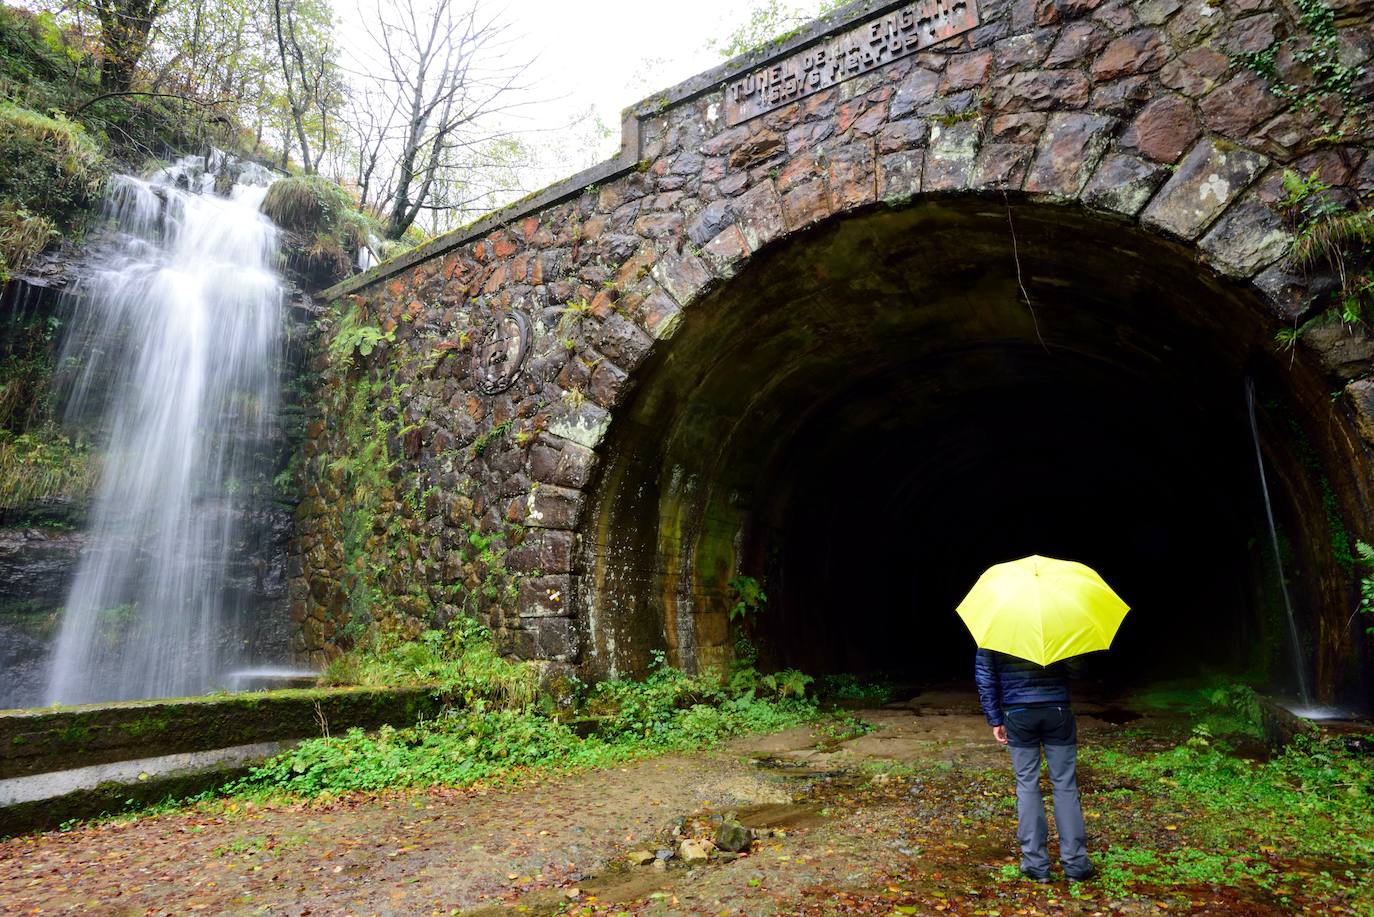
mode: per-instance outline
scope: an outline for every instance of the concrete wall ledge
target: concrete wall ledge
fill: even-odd
[[[326,728],[335,734],[353,726],[371,730],[387,724],[402,726],[438,712],[442,704],[431,687],[347,688],[279,690],[226,695],[0,711],[0,781],[116,762],[318,736]]]

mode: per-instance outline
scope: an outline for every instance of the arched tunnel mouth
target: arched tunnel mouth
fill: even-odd
[[[912,683],[968,678],[974,644],[953,609],[987,566],[1033,553],[1089,563],[1133,606],[1110,652],[1090,660],[1090,671],[1120,686],[1216,670],[1259,676],[1279,690],[1295,688],[1297,671],[1256,461],[1255,433],[1261,446],[1307,682],[1325,699],[1351,698],[1368,674],[1360,639],[1340,629],[1354,602],[1350,526],[1363,520],[1364,455],[1318,366],[1275,347],[1276,319],[1250,290],[1217,277],[1187,248],[1077,207],[964,197],[852,214],[777,244],[684,313],[679,330],[638,372],[638,385],[614,418],[582,525],[577,590],[589,637],[588,668],[604,674],[643,670],[656,649],[687,670],[725,669],[736,656],[757,651],[761,667],[882,674]],[[769,598],[758,610],[732,619],[735,575],[757,578]],[[1252,430],[1246,386],[1253,386],[1256,421]]]

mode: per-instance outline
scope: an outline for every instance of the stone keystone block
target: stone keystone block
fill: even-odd
[[[1083,191],[1082,200],[1090,207],[1131,217],[1136,216],[1163,182],[1168,172],[1167,168],[1132,155],[1113,152],[1105,157]]]
[[[925,158],[922,181],[924,192],[964,190],[969,186],[979,148],[982,125],[982,118],[977,118],[946,125],[932,124],[930,145]]]
[[[704,262],[691,252],[684,251],[665,256],[656,263],[651,272],[655,280],[680,304],[685,306],[696,300],[714,280],[712,273]]]
[[[906,150],[881,157],[878,164],[879,198],[886,202],[896,202],[909,199],[920,192],[924,150]]]
[[[739,197],[734,204],[736,221],[750,250],[755,252],[785,232],[786,227],[781,200],[771,180],[760,183]],[[688,305],[680,299],[683,305]]]
[[[1284,256],[1293,238],[1273,209],[1259,201],[1251,199],[1239,203],[1229,209],[1203,238],[1199,244],[1210,260],[1223,274],[1236,277],[1249,277]]]
[[[1238,197],[1268,163],[1265,157],[1250,150],[1205,138],[1187,155],[1174,174],[1147,207],[1142,217],[1144,226],[1187,240],[1195,239]]]
[[[1024,190],[1065,198],[1073,198],[1079,195],[1106,147],[1115,120],[1109,116],[1079,112],[1052,114],[1025,183]]]

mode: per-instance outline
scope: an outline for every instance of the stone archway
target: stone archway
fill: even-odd
[[[1153,529],[1188,533],[1188,550],[1160,555],[1181,563],[1217,542],[1246,610],[1235,623],[1261,633],[1262,578],[1241,553],[1251,534],[1253,460],[1234,430],[1247,371],[1259,381],[1263,441],[1287,506],[1284,522],[1309,612],[1306,650],[1328,696],[1357,683],[1368,648],[1346,623],[1356,578],[1348,563],[1351,539],[1370,539],[1371,338],[1362,327],[1308,326],[1296,353],[1277,353],[1273,335],[1313,314],[1326,279],[1296,272],[1285,258],[1290,233],[1276,208],[1284,168],[1316,173],[1351,201],[1374,192],[1368,124],[1345,116],[1346,99],[1370,94],[1365,84],[1306,107],[1275,95],[1242,54],[1302,41],[1302,26],[1276,3],[1182,5],[1158,0],[991,0],[979,3],[855,3],[787,40],[684,83],[626,112],[621,156],[325,292],[335,309],[395,336],[371,355],[320,361],[319,414],[308,427],[290,587],[300,653],[323,660],[371,624],[413,629],[466,611],[482,614],[508,652],[601,673],[638,667],[651,647],[666,646],[683,665],[720,663],[724,646],[718,612],[725,570],[769,568],[768,525],[785,533],[853,518],[803,518],[785,492],[749,503],[748,513],[648,501],[637,485],[663,487],[675,459],[742,442],[719,418],[756,419],[776,443],[818,443],[810,467],[771,453],[723,461],[700,479],[731,493],[769,473],[786,483],[839,481],[856,461],[864,476],[895,476],[901,507],[943,497],[852,449],[884,427],[865,385],[901,392],[898,429],[917,438],[986,430],[999,394],[1041,389],[1040,399],[1080,414],[1049,429],[1064,437],[1104,411],[1127,425],[1111,432],[1123,450],[1133,421],[1162,439],[1172,436],[1159,393],[1167,392],[1215,471],[1184,476],[1191,456],[1173,445],[1124,461],[1138,479],[1202,500],[1209,480],[1221,481],[1216,513],[1206,519],[1153,513]],[[791,390],[755,367],[745,405],[718,373],[722,358],[746,368],[778,340],[816,358],[796,364],[776,353]],[[881,341],[864,351],[854,330],[826,312],[782,309],[788,283],[804,297],[822,289],[867,317]],[[925,378],[958,394],[943,417],[907,379]],[[1026,294],[1046,320],[1039,339],[1028,337]],[[1343,40],[1350,60],[1371,55],[1354,27]],[[910,267],[899,278],[873,257],[882,251]],[[908,22],[924,36],[891,51]],[[774,638],[780,661],[805,655]],[[809,77],[825,48],[830,77]],[[1138,498],[1132,510],[1149,515],[1160,501]],[[1345,126],[1335,138],[1317,123],[1321,116]],[[971,464],[990,452],[956,444]],[[713,418],[692,441],[690,417]],[[634,587],[636,568],[663,582]],[[358,442],[385,442],[384,462]],[[684,531],[689,556],[664,538]],[[965,377],[990,380],[982,394]]]
[[[1292,677],[1280,592],[1268,540],[1247,412],[1246,380],[1256,384],[1260,433],[1308,653],[1327,692],[1347,686],[1349,590],[1323,501],[1329,488],[1362,495],[1361,449],[1340,457],[1336,482],[1311,463],[1315,451],[1353,446],[1343,419],[1331,411],[1321,366],[1274,351],[1272,312],[1255,290],[1201,266],[1187,247],[1084,208],[1000,198],[939,196],[895,208],[859,210],[786,238],[690,306],[669,344],[638,369],[637,386],[611,424],[580,526],[576,590],[589,627],[586,663],[604,671],[639,671],[656,648],[686,668],[721,666],[731,655],[729,578],[742,571],[767,582],[771,603],[748,630],[769,663],[817,672],[883,669],[929,679],[965,675],[967,638],[950,611],[982,568],[1035,551],[1084,559],[1108,574],[1136,607],[1113,663],[1148,676],[1195,671],[1199,664],[1234,668],[1273,667],[1278,678]]]

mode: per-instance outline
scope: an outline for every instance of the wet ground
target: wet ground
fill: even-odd
[[[13,839],[0,844],[0,908],[4,913],[207,914],[719,915],[940,914],[1235,914],[1354,913],[1340,900],[1303,889],[1300,867],[1289,866],[1290,888],[1195,886],[1108,888],[1102,882],[1040,886],[1014,878],[1014,799],[1005,752],[994,743],[971,694],[923,694],[906,703],[858,713],[874,730],[848,741],[815,728],[748,738],[705,752],[635,762],[618,768],[526,781],[515,787],[397,793],[236,810],[214,815],[186,812]],[[1188,845],[1194,816],[1163,801],[1121,803],[1108,782],[1085,767],[1080,778],[1092,846],[1135,844],[1161,849]],[[1080,706],[1080,742],[1101,747],[1166,748],[1178,739],[1179,722],[1116,708]],[[734,816],[758,836],[749,852],[688,865],[677,854],[683,840],[714,838],[720,820]]]

